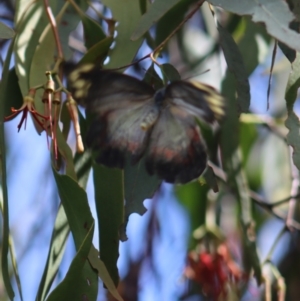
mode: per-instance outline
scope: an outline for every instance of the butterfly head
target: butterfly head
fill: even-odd
[[[161,89],[157,90],[154,96],[154,100],[156,105],[160,107],[162,106],[164,102],[166,97],[166,92],[165,94],[166,89],[165,87]]]

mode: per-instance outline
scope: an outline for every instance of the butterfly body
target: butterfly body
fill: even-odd
[[[80,103],[85,105],[88,113],[94,115],[87,137],[87,144],[100,151],[96,161],[110,167],[124,168],[126,155],[130,155],[132,164],[136,164],[144,155],[147,172],[155,174],[166,181],[172,183],[186,183],[198,177],[205,170],[207,161],[206,148],[196,118],[201,119],[211,124],[223,117],[223,98],[210,86],[182,81],[176,81],[161,89],[156,91],[149,85],[132,77],[122,74],[105,70],[100,70],[88,65],[73,72],[70,77],[74,97]]]

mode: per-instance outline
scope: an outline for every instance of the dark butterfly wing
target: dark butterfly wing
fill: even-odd
[[[204,144],[198,127],[193,116],[183,111],[179,108],[175,106],[171,106],[162,110],[160,117],[155,125],[151,134],[149,147],[146,159],[146,168],[150,174],[156,173],[159,177],[170,183],[186,183],[200,176],[206,167],[207,157]]]
[[[132,162],[136,163],[144,153],[146,147],[150,129],[152,125],[156,120],[158,116],[159,110],[153,99],[154,91],[152,87],[132,77],[114,72],[96,69],[89,65],[86,65],[70,74],[70,79],[74,97],[86,106],[87,112],[93,115],[93,120],[87,135],[87,144],[95,149],[100,150],[99,156],[96,159],[96,161],[110,167],[114,167],[123,168],[125,158],[127,151],[131,156]]]
[[[149,147],[146,160],[146,166],[149,173],[152,174],[156,173],[159,177],[171,183],[186,183],[200,176],[205,169],[207,161],[206,148],[195,117],[197,117],[209,123],[213,123],[224,115],[223,106],[223,98],[212,87],[198,83],[195,84],[181,81],[177,81],[170,84],[165,91],[165,104],[162,109],[159,118],[154,126],[151,134]]]
[[[224,99],[213,87],[197,82],[174,81],[166,88],[165,97],[172,100],[172,104],[177,106],[188,113],[197,117],[211,124],[220,119],[224,116]]]
[[[87,107],[88,110],[92,110],[96,107],[106,105],[104,104],[115,105],[118,109],[120,106],[125,107],[135,102],[139,102],[152,97],[155,92],[151,86],[133,77],[116,72],[100,69],[95,67],[91,64],[85,64],[78,68],[69,75],[69,80],[74,98],[81,104]],[[113,95],[114,100],[111,99]]]

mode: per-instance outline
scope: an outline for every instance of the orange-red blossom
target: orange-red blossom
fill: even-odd
[[[39,124],[41,128],[45,129],[44,123],[49,117],[44,116],[36,111],[34,104],[34,99],[36,90],[34,89],[30,89],[28,95],[24,97],[23,101],[23,105],[19,109],[11,108],[12,114],[6,117],[5,116],[5,121],[8,121],[12,119],[22,112],[22,117],[17,127],[19,132],[21,128],[24,122],[25,122],[25,129],[27,128],[26,127],[28,112],[31,114],[35,121]]]
[[[215,301],[224,299],[227,294],[228,285],[235,284],[244,278],[242,272],[238,266],[233,260],[230,255],[227,247],[225,244],[221,244],[218,248],[217,252],[211,253],[204,251],[200,252],[192,251],[188,254],[188,264],[184,273],[186,277],[198,283],[201,287],[203,293]]]

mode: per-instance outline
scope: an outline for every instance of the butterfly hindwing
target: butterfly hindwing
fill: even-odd
[[[169,104],[162,110],[159,118],[153,128],[150,139],[149,148],[146,157],[146,168],[150,174],[156,174],[161,178],[170,183],[186,183],[200,176],[206,167],[207,157],[204,144],[198,127],[194,117],[175,105]]]
[[[162,93],[158,91],[155,95],[164,98],[160,116],[155,125],[151,134],[149,149],[147,153],[146,165],[150,174],[156,173],[159,177],[171,183],[186,183],[200,176],[206,168],[207,157],[205,144],[201,135],[199,127],[196,121],[196,117],[208,123],[212,124],[217,120],[221,119],[224,113],[223,106],[223,98],[215,89],[207,85],[197,83],[181,81],[174,81],[165,88]]]

